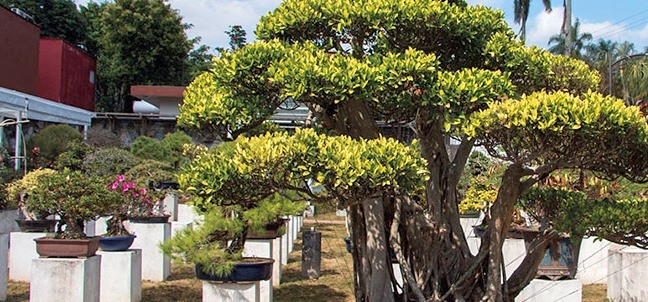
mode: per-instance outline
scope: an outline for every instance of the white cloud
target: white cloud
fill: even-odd
[[[561,28],[563,21],[563,7],[555,7],[550,14],[544,11],[544,10],[538,13],[537,15],[530,19],[527,25],[527,45],[536,45],[543,48],[546,48],[550,37],[560,33]]]

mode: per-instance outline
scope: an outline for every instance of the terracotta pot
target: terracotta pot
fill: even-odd
[[[212,274],[208,274],[203,271],[201,265],[196,265],[196,275],[198,279],[209,281],[232,282],[241,282],[254,281],[269,280],[272,275],[272,270],[274,259],[268,258],[243,258],[240,262],[235,264],[233,270],[229,275],[221,276]]]
[[[33,240],[36,242],[37,253],[42,257],[53,257],[84,258],[94,256],[99,247],[99,241],[100,237],[93,237],[86,239],[57,239],[49,237],[41,237]]]
[[[129,220],[132,223],[167,223],[170,216],[171,215],[166,215],[162,216],[155,216],[135,217],[129,217],[128,221]]]

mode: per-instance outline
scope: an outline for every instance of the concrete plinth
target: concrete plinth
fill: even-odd
[[[281,259],[281,265],[286,265],[288,261],[288,257],[289,253],[288,248],[288,234],[286,233],[280,237],[281,243],[281,254],[282,252]]]
[[[527,287],[526,286],[514,300],[518,302],[544,302],[548,301],[557,302],[582,302],[582,285],[581,281],[577,279],[552,281],[548,280],[534,279]]]
[[[18,219],[18,210],[2,210],[0,213],[0,234],[15,232],[19,232],[19,228],[16,219]]]
[[[633,247],[620,247],[616,246],[609,249],[608,267],[609,275],[607,279],[607,290],[608,298],[612,301],[648,301],[648,286],[646,286],[646,280],[648,280],[648,251]]]
[[[281,263],[281,254],[282,256],[281,247],[281,237],[278,237],[273,240],[273,244],[272,257],[275,261],[273,265],[273,271],[272,286],[276,286],[280,285],[282,276]]]
[[[193,222],[176,221],[172,221],[171,224],[171,237],[173,237],[178,233],[187,228],[191,229],[193,226]]]
[[[9,234],[5,233],[6,234],[0,234],[0,301],[5,301],[7,297],[7,292],[8,270],[8,262]]]
[[[112,217],[110,216],[102,216],[97,219],[94,224],[95,230],[94,229],[95,235],[96,236],[100,236],[106,234],[107,222],[108,219]]]
[[[503,257],[505,265],[506,274],[507,278],[511,276],[515,270],[519,267],[526,255],[526,249],[525,244],[523,239],[516,239],[508,238],[504,240],[503,251]]]
[[[472,217],[466,218],[462,217],[461,219],[460,217],[460,224],[463,230],[464,234],[466,238],[475,237],[473,226],[475,225],[479,225],[481,221],[479,217]]]
[[[171,215],[169,219],[171,221],[178,221],[178,194],[174,192],[170,192],[165,195],[163,202],[165,212]]]
[[[163,281],[170,275],[170,257],[164,254],[159,247],[159,244],[170,239],[171,233],[171,223],[134,223],[132,222],[128,224],[128,230],[132,233],[137,236],[135,239],[131,249],[142,249],[142,279],[158,282]]]
[[[202,215],[200,215],[196,213],[193,206],[189,205],[182,204],[178,204],[177,213],[177,221],[188,222],[202,221],[203,219]]]
[[[224,283],[203,281],[202,300],[204,302],[259,302],[259,289],[258,282],[242,283]]]
[[[139,248],[125,251],[99,251],[96,253],[102,256],[101,261],[100,301],[105,302],[121,301],[126,302],[137,302],[141,300],[142,280],[142,252]]]
[[[294,226],[294,221],[293,216],[288,216],[288,221],[286,227],[286,232],[288,235],[288,251],[289,253],[293,251],[294,245],[295,235],[292,230],[293,230]]]
[[[244,246],[243,255],[245,257],[254,257],[273,258],[274,250],[274,239],[247,239]],[[273,280],[278,278],[275,274],[277,264],[273,264],[273,274],[270,280],[259,281],[259,295],[258,297],[260,302],[271,302],[273,295]]]
[[[396,283],[394,287],[395,288],[397,289],[397,293],[401,294],[402,292],[402,287],[404,286],[403,277],[402,271],[399,263],[392,263],[392,267],[394,274],[394,278],[396,279],[391,282],[395,281]]]
[[[9,252],[10,253],[9,262],[9,280],[30,282],[32,274],[31,275],[32,260],[40,258],[36,250],[36,244],[34,239],[48,236],[53,237],[55,233],[37,233],[13,232],[10,235],[10,240],[11,244]]]
[[[32,274],[30,288],[30,302],[66,302],[70,301],[87,302],[100,302],[100,285],[101,255],[96,255],[89,258],[82,259],[74,258],[41,258],[32,260],[31,267]]]
[[[584,285],[593,284],[607,284],[608,266],[608,249],[617,245],[606,240],[600,241],[593,238],[583,238],[581,244],[580,248],[578,268],[576,278],[580,280]]]

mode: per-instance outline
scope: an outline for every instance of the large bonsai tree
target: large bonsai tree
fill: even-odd
[[[544,249],[535,249],[509,279],[503,278],[501,250],[516,199],[525,190],[556,169],[582,168],[613,177],[620,175],[634,181],[645,181],[648,174],[648,125],[637,109],[586,91],[595,89],[599,79],[584,63],[519,44],[503,19],[503,14],[484,7],[470,7],[463,1],[397,0],[349,1],[288,0],[261,20],[255,35],[261,40],[215,60],[212,71],[199,76],[187,89],[178,124],[209,134],[218,134],[224,139],[234,139],[263,122],[287,99],[308,105],[318,125],[330,135],[346,135],[348,142],[326,152],[320,152],[304,161],[302,175],[320,181],[350,214],[357,301],[434,300],[494,301],[514,298],[533,277]],[[493,156],[508,162],[491,213],[491,220],[477,255],[471,255],[459,222],[457,186],[473,145],[482,144]],[[401,170],[377,165],[370,170],[359,160],[340,161],[345,155],[365,152],[350,140],[379,139],[379,125],[412,126],[419,139],[418,144],[428,176],[423,181],[424,194],[419,199],[414,186],[397,186]],[[244,166],[221,178],[226,179],[262,176],[261,182],[250,182],[251,189],[242,187],[236,191],[268,194],[283,187],[276,178],[295,168],[277,164],[274,171],[257,174]],[[405,298],[392,292],[387,246],[394,248],[406,278]],[[220,181],[195,187],[213,198],[224,198],[233,191],[214,190]],[[399,148],[382,148],[366,154],[386,161],[400,156]],[[446,141],[455,137],[460,143],[455,152],[449,152]],[[268,139],[264,142],[279,150],[286,142]],[[301,135],[301,140],[318,140],[325,146],[327,138]],[[535,245],[555,233],[549,231],[536,240]],[[286,147],[301,150],[308,147],[299,144]],[[260,162],[270,155],[257,153]],[[238,181],[237,186],[249,185]]]

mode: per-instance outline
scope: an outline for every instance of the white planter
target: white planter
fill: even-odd
[[[137,302],[141,300],[142,280],[142,251],[138,248],[125,251],[99,251],[96,253],[102,256],[101,263],[101,280],[100,301],[105,302],[119,301],[128,302]]]
[[[96,255],[89,258],[82,259],[74,258],[44,258],[34,259],[31,264],[32,276],[30,286],[30,301],[35,302],[40,302],[44,301],[53,302],[66,302],[70,301],[89,302],[99,302],[100,296],[100,285],[101,255]]]

